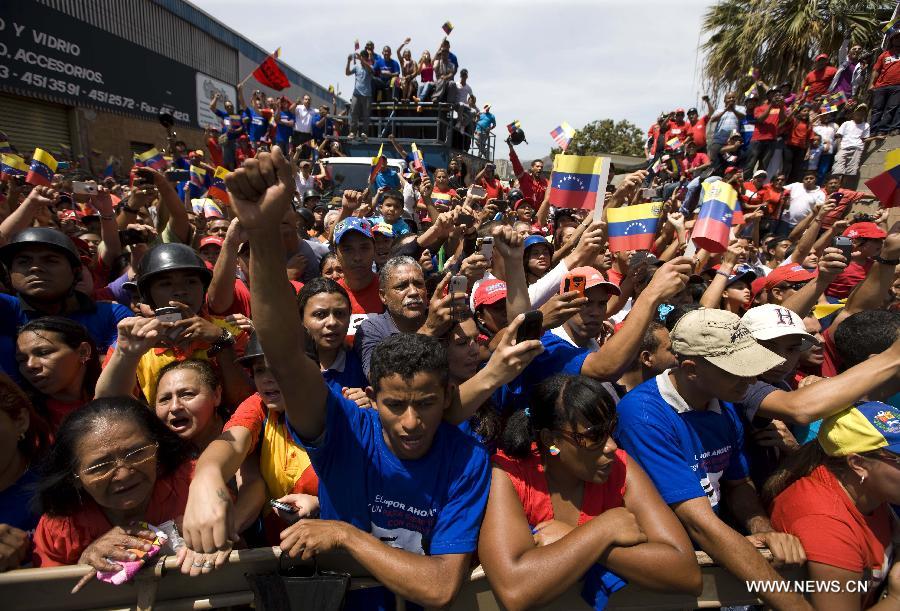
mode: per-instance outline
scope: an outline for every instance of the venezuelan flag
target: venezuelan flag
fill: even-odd
[[[610,208],[606,210],[608,226],[608,238],[610,252],[618,252],[634,250],[650,250],[653,245],[662,208],[662,203],[655,202],[617,208]]]
[[[191,198],[197,197],[201,197],[208,187],[207,180],[207,173],[205,169],[199,166],[190,165],[189,170],[190,175],[189,188]]]
[[[4,133],[0,131],[0,154],[14,154],[15,152],[10,144],[8,140],[8,136]]]
[[[507,128],[509,133],[513,133],[516,129],[521,129],[521,124],[519,120],[514,120],[514,121],[507,125]]]
[[[24,177],[29,170],[29,166],[21,156],[10,153],[0,155],[0,180],[7,180],[14,177]]]
[[[222,210],[222,209],[216,201],[209,198],[205,198],[204,201],[203,211],[204,217],[208,219],[213,218],[226,218]]]
[[[550,204],[559,207],[585,209],[593,209],[598,196],[605,188],[605,179],[608,174],[609,164],[609,159],[604,157],[565,155],[556,155],[551,180]]]
[[[230,172],[224,167],[218,166],[210,184],[207,195],[227,205],[230,203],[230,198],[225,186],[224,179]]]
[[[49,186],[56,171],[58,163],[54,157],[49,153],[40,148],[36,148],[33,155],[29,170],[26,176],[26,182],[33,185],[40,185]]]
[[[691,238],[698,247],[714,253],[724,252],[728,246],[732,221],[738,206],[737,201],[738,195],[734,188],[722,181],[702,184],[703,198],[697,221],[694,226]]]
[[[168,165],[160,152],[155,147],[141,154],[136,156],[136,160],[140,162],[140,167],[147,167],[158,170],[164,170]]]
[[[412,142],[411,149],[412,149],[413,161],[412,165],[414,170],[421,175],[425,173],[425,169],[424,160],[422,153],[418,148],[416,144]]]
[[[880,201],[884,208],[891,208],[900,203],[898,201],[897,192],[900,187],[900,164],[895,166],[880,174],[866,181],[865,184],[870,190]]]
[[[431,196],[432,204],[436,206],[441,205],[448,207],[450,206],[452,198],[449,193],[441,193],[433,191]]]
[[[384,144],[382,143],[376,156],[371,159],[371,167],[369,179],[369,183],[374,183],[377,175],[387,164],[386,158],[383,155],[383,150]]]

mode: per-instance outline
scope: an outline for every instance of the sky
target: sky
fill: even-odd
[[[414,60],[427,48],[433,54],[443,36],[441,25],[448,20],[455,26],[449,40],[462,68],[469,68],[469,82],[480,106],[490,102],[498,124],[498,158],[505,158],[505,125],[518,118],[529,142],[516,147],[521,159],[546,156],[554,145],[549,132],[564,121],[577,128],[597,119],[629,120],[645,131],[663,110],[700,105],[702,59],[697,50],[703,13],[713,0],[648,1],[640,0],[495,0],[436,2],[431,0],[381,1],[335,0],[315,4],[305,0],[268,0],[249,9],[246,0],[191,0],[195,5],[270,52],[280,46],[282,60],[321,85],[336,84],[345,99],[352,94],[352,77],[343,76],[347,55],[352,52],[354,39],[374,41],[378,52],[387,43],[394,51],[408,35]]]

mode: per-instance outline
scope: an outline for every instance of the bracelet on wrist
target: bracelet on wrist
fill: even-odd
[[[716,275],[718,275],[722,276],[726,278],[730,278],[731,274],[729,273],[724,272],[720,270],[716,270]]]
[[[896,259],[886,259],[879,255],[872,257],[874,261],[884,265],[892,266],[896,266],[900,263],[900,259],[894,258]]]

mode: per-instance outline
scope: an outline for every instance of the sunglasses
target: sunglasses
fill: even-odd
[[[555,430],[554,432],[564,437],[570,441],[575,445],[586,450],[597,450],[605,447],[607,439],[616,426],[616,421],[614,421],[608,426],[603,426],[599,425],[588,428],[585,432],[581,433],[573,431]]]

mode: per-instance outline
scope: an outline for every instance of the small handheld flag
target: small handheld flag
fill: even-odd
[[[190,178],[189,185],[189,189],[191,197],[201,197],[208,188],[207,179],[207,172],[203,167],[192,165],[189,168]]]
[[[29,170],[29,166],[21,156],[11,153],[0,155],[0,180],[7,180],[16,177],[24,177]]]
[[[559,154],[555,158],[550,184],[550,204],[559,207],[586,209],[594,209],[599,193],[603,193],[605,186],[600,184],[603,176],[608,174],[610,159],[605,157],[565,155]],[[602,208],[602,198],[600,202]]]
[[[116,160],[114,156],[108,156],[107,163],[104,170],[104,177],[114,177],[115,173],[115,162]]]
[[[371,167],[369,179],[369,183],[374,183],[375,180],[379,172],[387,165],[387,161],[383,154],[383,150],[384,144],[382,143],[376,156],[371,159]]]
[[[511,134],[517,129],[521,129],[521,124],[519,120],[514,120],[514,121],[507,125],[508,132]]]
[[[51,182],[58,165],[56,159],[49,153],[37,147],[34,152],[28,173],[26,175],[26,180],[27,184],[49,186]]]
[[[662,206],[662,202],[650,202],[626,207],[610,208],[606,210],[608,226],[608,244],[611,252],[619,252],[633,250],[651,250],[655,238]]]
[[[287,76],[279,66],[276,61],[280,54],[280,47],[275,52],[267,57],[254,71],[252,75],[258,82],[267,87],[280,91],[291,86]]]
[[[160,152],[155,148],[153,148],[139,155],[135,156],[135,165],[139,167],[147,167],[158,170],[164,170],[168,165]]]
[[[449,36],[452,31],[454,27],[452,23],[450,21],[446,21],[442,26],[442,28],[445,33],[445,34]]]
[[[724,252],[728,246],[733,217],[737,207],[738,194],[732,186],[722,181],[716,181],[711,183],[703,183],[703,197],[701,207],[691,237],[692,241],[699,247],[713,253]]]
[[[413,161],[412,165],[414,170],[424,178],[428,175],[424,164],[424,159],[422,154],[415,143],[412,143],[411,147],[412,149]]]
[[[900,149],[893,149],[886,154],[884,162],[884,169],[889,170],[899,165],[900,165]]]
[[[565,151],[576,133],[575,129],[571,127],[565,120],[562,124],[550,132],[550,134],[553,139],[562,150]]]
[[[226,205],[230,203],[230,198],[224,182],[225,177],[230,173],[226,168],[219,166],[216,169],[207,194],[210,197],[220,201]]]
[[[898,196],[898,188],[900,188],[900,164],[895,166],[880,174],[866,181],[865,184],[881,202],[885,208],[890,208],[900,204]]]

